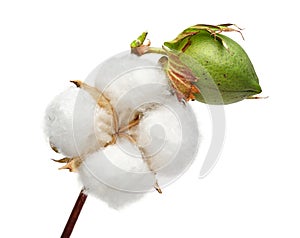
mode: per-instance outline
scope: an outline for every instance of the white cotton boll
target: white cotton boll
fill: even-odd
[[[145,110],[138,126],[132,130],[139,146],[143,149],[150,166],[153,171],[157,172],[157,179],[160,185],[163,186],[169,183],[178,177],[189,167],[197,153],[199,140],[199,133],[196,118],[190,106],[178,102],[176,96],[166,96],[165,99],[158,104],[142,108],[140,109],[141,111]]]
[[[97,106],[95,100],[86,92],[78,88],[70,87],[70,88],[58,95],[51,103],[46,110],[45,121],[45,132],[51,146],[56,148],[59,152],[68,157],[74,157],[83,155],[96,150],[112,139],[109,130],[111,123],[111,116],[109,115],[102,109]]]
[[[45,130],[51,145],[67,157],[80,157],[73,161],[78,162],[79,177],[87,193],[97,196],[113,208],[120,208],[141,198],[145,192],[156,190],[161,193],[160,189],[176,179],[186,170],[193,160],[197,152],[199,135],[196,119],[190,107],[179,102],[175,96],[171,94],[168,80],[161,66],[158,62],[159,56],[147,55],[139,57],[127,52],[111,58],[96,68],[88,77],[85,83],[78,81],[74,82],[79,88],[70,88],[55,98],[46,111],[45,124]],[[98,96],[103,102],[98,105],[96,100]],[[98,89],[103,95],[99,94]]]
[[[116,144],[105,147],[105,148],[87,156],[79,168],[80,179],[87,193],[94,195],[104,201],[110,206],[117,209],[133,202],[141,198],[146,191],[153,190],[153,186],[155,182],[154,174],[150,171],[147,165],[141,156],[140,150],[127,139],[119,138]]]

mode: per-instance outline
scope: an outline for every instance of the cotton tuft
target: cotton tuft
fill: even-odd
[[[121,208],[141,198],[144,194],[146,192],[153,190],[153,185],[155,182],[155,176],[149,169],[146,163],[142,158],[140,153],[136,147],[126,140],[120,139],[116,144],[109,146],[102,150],[100,150],[86,157],[79,169],[79,173],[80,179],[86,189],[87,192],[98,197],[105,202],[111,207],[117,209]]]
[[[54,98],[54,99],[46,109],[45,122],[45,133],[49,139],[49,143],[58,150],[58,152],[68,157],[75,157],[84,155],[94,151],[103,146],[109,141],[111,140],[111,131],[106,129],[111,127],[111,122],[112,118],[102,109],[98,107],[94,99],[89,94],[84,91],[74,87],[71,87],[66,90]]]

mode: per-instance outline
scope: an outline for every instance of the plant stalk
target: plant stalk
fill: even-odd
[[[69,238],[71,235],[75,225],[79,216],[83,206],[87,198],[87,196],[84,192],[84,190],[83,188],[80,192],[76,202],[73,208],[69,218],[62,233],[61,238]]]

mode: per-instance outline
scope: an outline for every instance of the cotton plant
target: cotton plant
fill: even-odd
[[[241,29],[230,23],[216,26],[206,25],[196,25],[186,29],[172,41],[164,43],[162,48],[150,47],[150,41],[145,40],[148,33],[144,33],[131,43],[131,52],[125,52],[117,55],[100,64],[84,81],[74,80],[69,88],[54,98],[46,110],[45,123],[45,131],[51,148],[64,156],[54,161],[64,164],[59,168],[78,173],[83,188],[64,231],[62,237],[68,237],[72,231],[79,213],[88,194],[96,196],[113,208],[119,209],[140,199],[148,192],[162,193],[164,188],[183,174],[195,158],[199,144],[199,132],[196,118],[188,102],[194,100],[209,104],[230,104],[249,98],[259,98],[255,94],[262,92],[252,64],[246,53],[236,42],[221,33],[234,31],[241,33]]]

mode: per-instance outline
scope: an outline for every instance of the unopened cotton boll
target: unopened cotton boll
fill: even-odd
[[[137,146],[124,138],[120,138],[116,144],[108,146],[105,148],[87,156],[79,168],[80,179],[87,192],[96,196],[107,203],[110,206],[117,209],[129,204],[141,198],[146,191],[153,190],[153,185],[155,182],[155,176],[149,169],[147,164],[143,159]]]
[[[51,146],[64,155],[68,157],[77,157],[94,151],[103,146],[111,140],[111,133],[110,129],[111,125],[111,116],[98,106],[93,98],[86,92],[75,87],[71,87],[55,97],[46,110],[45,121],[45,132]]]

